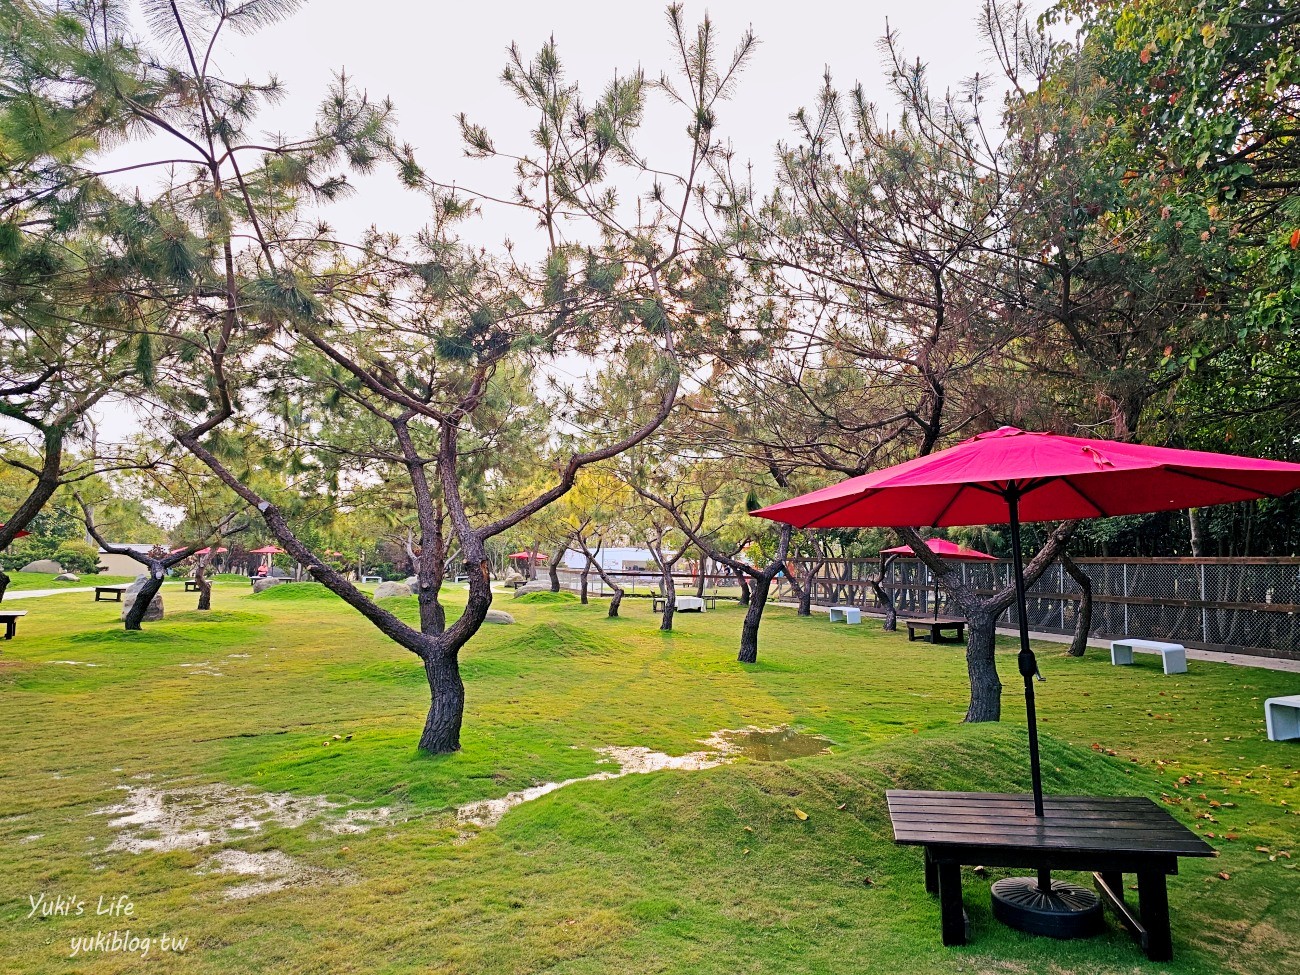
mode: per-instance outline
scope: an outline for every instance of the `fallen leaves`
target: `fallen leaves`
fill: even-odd
[[[809,815],[802,810],[796,807],[793,811],[796,818],[801,821],[805,821],[809,819]]]

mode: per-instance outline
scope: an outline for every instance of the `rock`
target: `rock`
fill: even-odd
[[[524,595],[535,592],[550,592],[551,588],[549,579],[538,579],[529,582],[519,587],[514,591],[513,598],[518,598]]]
[[[524,580],[524,576],[512,568],[509,568],[502,577],[502,581],[507,584],[523,582]]]
[[[412,594],[409,586],[404,582],[382,582],[376,588],[374,594],[374,599],[382,599],[403,596],[409,596]]]
[[[63,572],[55,577],[54,581],[76,582],[80,581],[80,577],[74,573],[68,572]]]
[[[148,575],[140,575],[126,590],[123,595],[120,619],[125,621],[136,600],[138,594],[148,580]],[[143,622],[154,622],[164,619],[164,609],[161,589],[153,598],[143,618]]]
[[[263,592],[270,588],[281,584],[283,580],[273,577],[263,578],[255,579],[252,585],[252,590],[254,594]]]
[[[46,559],[42,559],[28,563],[19,570],[23,572],[42,573],[56,575],[64,572],[62,567],[57,561]]]
[[[501,610],[489,609],[484,620],[485,623],[500,624],[513,624],[515,621],[511,614]]]

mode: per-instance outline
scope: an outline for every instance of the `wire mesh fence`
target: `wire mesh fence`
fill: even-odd
[[[1170,641],[1207,649],[1300,659],[1300,558],[1238,558],[1232,559],[1076,559],[1091,582],[1093,597],[1091,636],[1114,639],[1130,637]],[[881,571],[876,560],[831,560],[823,563],[795,562],[790,563],[797,580],[806,580],[813,569],[812,600],[817,605],[854,605],[869,609],[884,609],[869,580]],[[1059,563],[1054,564],[1028,589],[1029,628],[1042,632],[1073,634],[1082,599],[1082,590]],[[893,597],[899,615],[950,615],[947,593],[937,591],[931,573],[919,560],[902,558],[891,562],[879,585]],[[1011,585],[1010,562],[953,564],[980,593],[989,594]],[[794,600],[798,596],[788,577],[779,581],[778,598]],[[1018,626],[1015,605],[999,621],[1004,626]]]

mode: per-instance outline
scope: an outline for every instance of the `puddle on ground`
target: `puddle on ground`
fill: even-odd
[[[671,770],[690,771],[709,769],[731,762],[738,758],[772,762],[823,753],[831,743],[829,739],[786,727],[770,728],[723,729],[700,741],[705,749],[675,757],[643,746],[609,746],[595,749],[602,761],[616,764],[619,770],[598,772],[591,775],[557,782],[545,783],[507,794],[503,797],[471,803],[457,809],[458,822],[487,828],[496,825],[510,809],[578,782],[611,780],[629,775]]]
[[[724,742],[727,754],[764,762],[778,762],[825,753],[832,742],[825,737],[791,728],[749,729],[741,731],[717,731],[713,737]]]
[[[137,853],[192,849],[221,844],[263,831],[266,826],[299,827],[319,818],[327,831],[335,833],[361,833],[389,819],[389,808],[350,809],[322,797],[269,793],[247,788],[214,784],[171,789],[146,786],[121,786],[127,794],[124,802],[97,810],[94,814],[113,816],[108,825],[119,833],[107,849]]]

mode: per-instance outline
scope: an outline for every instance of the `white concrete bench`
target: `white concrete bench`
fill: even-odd
[[[836,622],[842,620],[848,625],[860,624],[861,620],[861,612],[859,608],[848,606],[831,606],[829,609],[829,618],[830,622]]]
[[[1283,697],[1266,699],[1265,704],[1265,713],[1268,739],[1272,741],[1300,739],[1300,695]]]
[[[1112,641],[1111,648],[1112,664],[1117,666],[1134,664],[1133,655],[1134,651],[1156,652],[1161,654],[1164,674],[1187,673],[1186,650],[1182,644],[1136,639]]]

